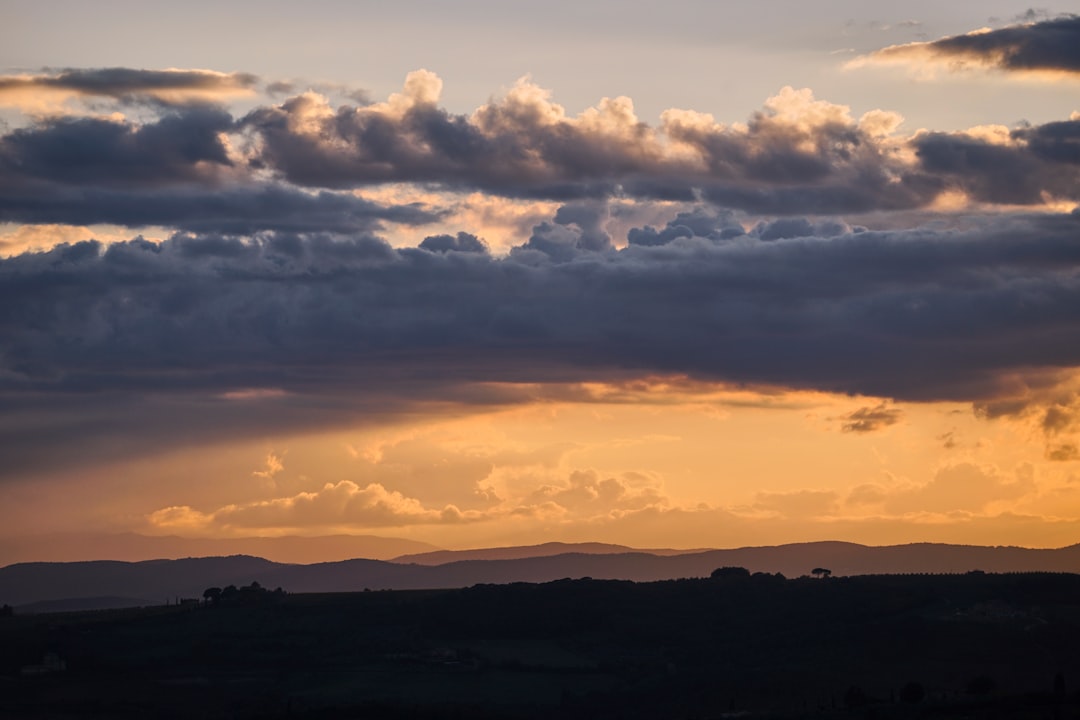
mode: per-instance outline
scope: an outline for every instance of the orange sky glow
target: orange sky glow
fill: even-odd
[[[417,45],[407,67],[384,37],[387,65],[346,76],[336,43],[297,47],[295,72],[253,52],[162,59],[148,46],[128,58],[72,42],[32,47],[0,28],[0,203],[0,541],[57,533],[130,533],[206,538],[369,534],[417,540],[448,548],[591,540],[657,548],[727,547],[821,540],[884,544],[926,541],[1053,548],[1080,542],[1080,60],[1080,18],[1063,6],[1023,13],[996,1],[978,12],[917,2],[896,18],[874,4],[836,7],[833,20],[783,0],[791,15],[678,0],[678,9],[707,14],[716,28],[742,23],[744,35],[690,36],[635,4],[603,39],[608,53],[654,47],[657,67],[628,74],[599,59],[592,73],[571,72],[548,51],[502,48],[508,74],[496,82],[457,53]],[[510,29],[470,0],[450,22],[466,44],[491,35],[477,19]],[[406,16],[340,11],[403,39]],[[559,40],[587,53],[594,19]],[[23,27],[45,26],[33,4],[16,3]],[[704,69],[729,66],[741,52],[747,73]],[[137,37],[121,22],[114,37]]]

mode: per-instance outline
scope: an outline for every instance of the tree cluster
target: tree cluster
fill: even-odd
[[[262,587],[258,582],[254,581],[250,585],[239,587],[230,584],[224,588],[210,587],[203,592],[203,598],[206,603],[214,605],[249,605],[264,604],[278,601],[287,593],[279,587],[272,591]]]

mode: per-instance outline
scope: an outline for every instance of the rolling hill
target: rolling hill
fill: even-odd
[[[463,559],[431,565],[431,557],[412,562],[359,559],[309,564],[284,564],[246,555],[134,562],[100,561],[66,563],[21,563],[0,568],[0,602],[18,607],[78,599],[99,604],[108,597],[162,604],[184,597],[200,597],[206,587],[258,583],[267,588],[281,587],[292,593],[449,588],[520,582],[545,582],[565,578],[615,579],[649,581],[708,576],[716,567],[741,566],[753,572],[780,573],[790,578],[808,574],[812,568],[826,567],[835,575],[990,572],[1080,572],[1080,546],[1052,549],[1038,549],[922,544],[876,547],[840,542],[820,542],[775,546],[703,551],[664,555],[643,551],[618,551],[618,546],[583,546],[600,552],[552,552],[561,547],[549,544],[532,548],[515,548],[489,551],[495,558]],[[437,557],[462,557],[453,553]]]

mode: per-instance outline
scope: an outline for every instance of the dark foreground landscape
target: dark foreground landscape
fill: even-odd
[[[712,578],[643,583],[585,579],[534,584],[482,585],[454,590],[290,594],[237,583],[214,602],[146,608],[0,617],[0,717],[9,718],[593,718],[848,717],[871,718],[1072,718],[1080,715],[1080,575],[1040,573],[790,578],[729,569]]]

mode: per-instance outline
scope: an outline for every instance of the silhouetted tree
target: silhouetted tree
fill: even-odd
[[[751,575],[751,577],[754,581],[761,582],[774,583],[772,584],[783,582],[786,578],[780,573],[771,574],[763,572],[756,572]]]
[[[819,567],[812,569],[811,574],[816,577],[820,577],[827,578],[831,576],[831,570],[826,568]]]
[[[239,593],[238,588],[234,585],[231,584],[222,589],[219,599],[223,602],[234,600]]]
[[[0,609],[0,617],[9,617],[14,615],[14,610],[9,604],[4,604]]]
[[[723,579],[748,578],[752,575],[746,568],[740,567],[726,566],[715,569],[710,576],[713,579]]]
[[[239,587],[231,584],[222,589],[214,587],[206,589],[203,594],[204,599],[215,604],[231,606],[240,605],[253,605],[279,601],[287,594],[280,586],[272,591],[264,588],[256,581],[248,585]]]

